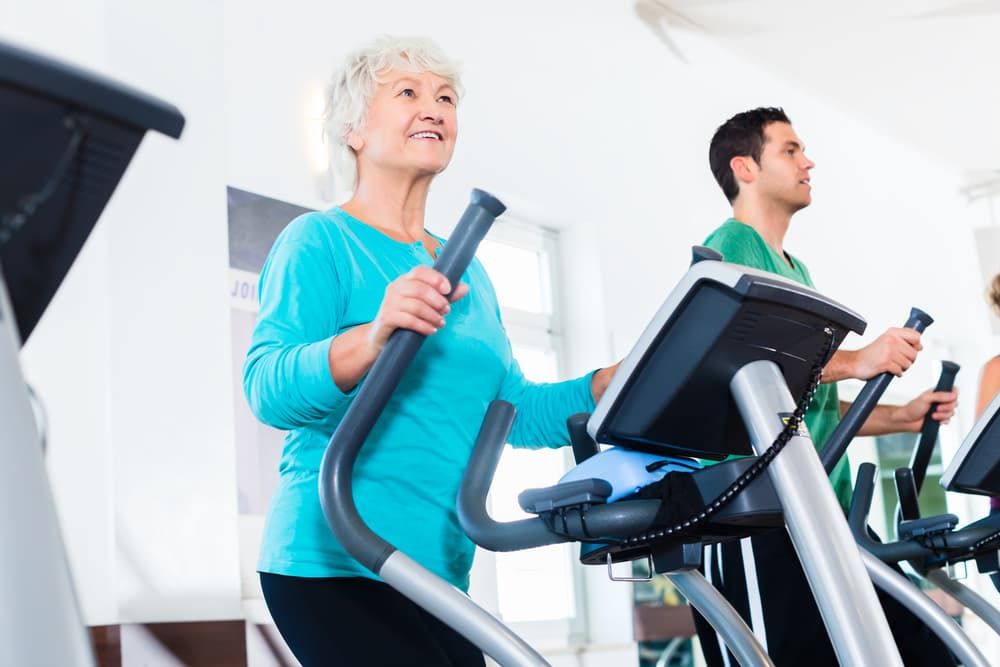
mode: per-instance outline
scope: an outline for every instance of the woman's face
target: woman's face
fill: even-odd
[[[444,78],[430,72],[400,72],[391,70],[382,76],[383,83],[378,84],[368,111],[364,128],[349,135],[348,142],[357,155],[360,173],[371,167],[419,175],[436,174],[444,170],[451,159],[457,134],[456,93]]]

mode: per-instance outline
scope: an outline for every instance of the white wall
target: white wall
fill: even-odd
[[[48,405],[52,426],[50,465],[55,493],[88,624],[137,621],[233,618],[240,615],[235,514],[236,499],[229,377],[229,318],[225,292],[227,250],[224,157],[224,113],[221,3],[205,2],[163,3],[160,7],[111,0],[85,3],[8,3],[0,17],[1,35],[95,69],[177,104],[189,119],[180,143],[153,134],[145,139],[95,232],[24,354],[26,372]]]
[[[84,616],[91,623],[110,623],[118,614],[114,593],[114,512],[111,486],[110,407],[106,398],[110,390],[110,350],[108,345],[110,310],[106,266],[109,260],[109,226],[99,223],[67,279],[21,354],[26,377],[45,401],[50,422],[48,465]],[[53,26],[49,14],[27,4],[8,1],[0,5],[0,37],[15,39],[20,46],[39,48],[82,65],[96,67],[104,63],[104,36],[103,3],[95,2],[86,7],[72,2],[53,3],[45,9],[66,19]],[[66,341],[65,331],[73,331],[73,340]],[[86,349],[86,354],[67,353]]]
[[[379,32],[431,35],[465,63],[466,96],[460,107],[461,139],[452,167],[435,183],[427,226],[446,233],[463,209],[473,185],[502,193],[567,223],[566,288],[579,294],[569,302],[568,331],[587,331],[572,342],[571,367],[578,372],[622,354],[687,265],[688,251],[729,214],[707,167],[707,143],[716,126],[737,111],[760,105],[784,105],[815,161],[813,206],[796,217],[786,247],[807,261],[819,288],[868,317],[872,335],[903,320],[910,304],[922,306],[939,320],[928,335],[928,346],[965,364],[963,411],[972,404],[974,371],[998,341],[989,335],[970,229],[981,221],[957,194],[958,174],[801,92],[699,37],[677,33],[688,62],[681,62],[634,16],[629,3],[516,0],[491,6],[447,0],[427,4],[388,0],[369,3],[235,2],[130,3],[123,0],[0,0],[0,38],[16,39],[127,81],[177,104],[190,120],[180,143],[148,136],[74,271],[25,352],[25,367],[50,406],[53,422],[53,478],[88,622],[239,616],[228,309],[223,290],[227,266],[225,185],[320,208],[313,163],[318,91],[341,56]],[[934,379],[929,363],[904,388],[914,392]],[[958,424],[972,425],[965,411]]]
[[[179,106],[189,118],[181,144],[149,136],[147,169],[135,168],[126,175],[115,203],[112,248],[112,332],[116,362],[112,376],[112,392],[120,616],[129,621],[169,618],[231,618],[239,616],[236,531],[235,454],[233,438],[229,340],[229,303],[223,288],[228,278],[224,143],[226,121],[223,88],[223,3],[189,0],[162,5],[158,12],[141,3],[109,1],[109,60],[118,64],[118,74],[137,85],[154,86],[157,94]]]

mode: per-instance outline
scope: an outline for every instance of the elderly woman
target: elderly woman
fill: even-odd
[[[614,366],[571,381],[549,384],[528,383],[514,358],[500,319],[498,301],[482,265],[475,261],[455,290],[431,266],[443,240],[425,230],[425,204],[432,179],[447,167],[455,147],[460,86],[456,66],[429,40],[381,38],[350,56],[330,86],[326,117],[327,139],[355,189],[344,205],[297,218],[281,233],[270,253],[260,279],[260,313],[244,369],[245,391],[254,413],[264,422],[287,431],[280,469],[280,481],[267,518],[258,569],[266,602],[282,635],[303,665],[350,664],[483,665],[478,649],[378,579],[348,555],[331,534],[321,510],[317,487],[318,470],[324,448],[391,333],[401,327],[429,335],[375,428],[354,470],[354,494],[361,514],[375,531],[433,572],[467,590],[474,548],[457,523],[455,504],[460,479],[489,402],[500,397],[519,407],[511,443],[534,447],[566,444],[565,418],[572,413],[591,410],[614,372]]]

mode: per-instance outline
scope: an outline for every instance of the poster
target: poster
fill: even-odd
[[[251,412],[246,400],[242,383],[242,369],[258,310],[258,279],[266,257],[276,238],[289,222],[309,209],[228,186],[229,282],[232,342],[232,373],[237,463],[238,510],[241,515],[264,515],[278,480],[278,470],[284,433],[259,422]]]

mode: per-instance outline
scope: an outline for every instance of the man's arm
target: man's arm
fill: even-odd
[[[859,431],[858,436],[874,436],[902,432],[919,432],[924,419],[932,404],[938,404],[931,418],[941,423],[947,423],[954,414],[957,404],[958,388],[948,392],[936,392],[932,390],[925,391],[905,405],[899,406],[877,405]],[[842,416],[851,405],[849,402],[840,401],[840,411]]]
[[[889,329],[869,345],[855,351],[843,350],[836,351],[824,369],[822,382],[827,383],[852,378],[866,380],[887,371],[898,377],[911,366],[922,347],[919,333],[913,329],[894,327]]]

